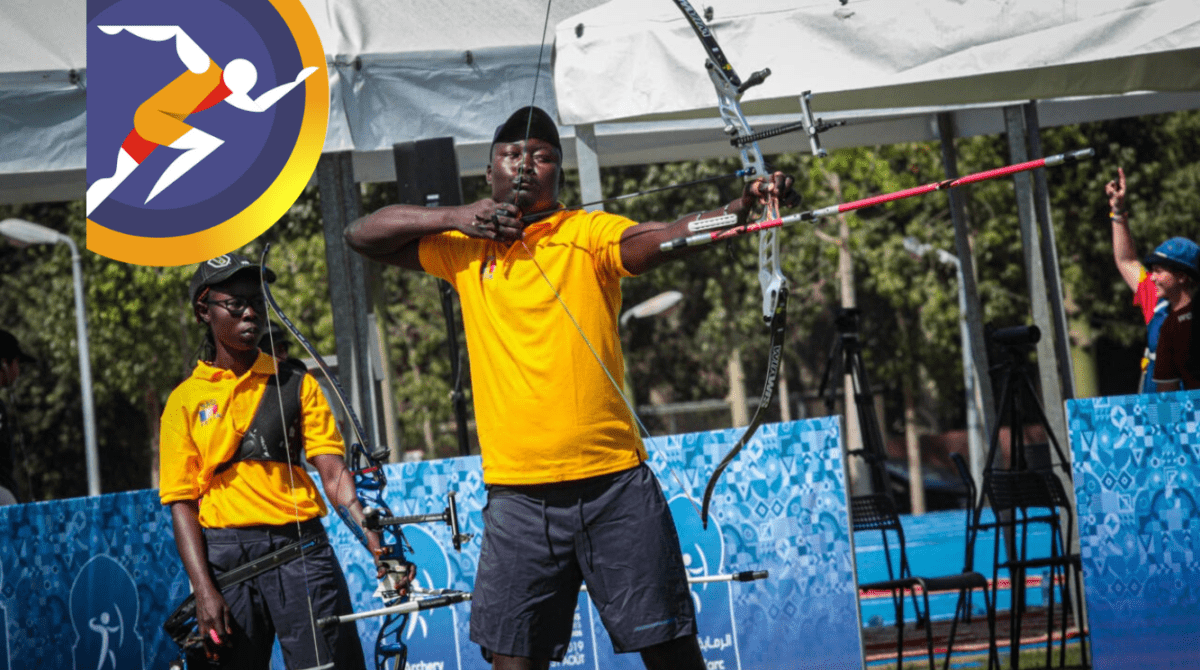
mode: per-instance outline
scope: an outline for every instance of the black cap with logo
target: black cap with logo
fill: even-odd
[[[258,272],[259,266],[243,256],[236,254],[225,254],[199,264],[190,282],[189,289],[189,296],[194,304],[201,290],[207,287],[222,283],[240,272],[247,271]],[[268,268],[264,271],[268,282],[275,282],[276,274]]]

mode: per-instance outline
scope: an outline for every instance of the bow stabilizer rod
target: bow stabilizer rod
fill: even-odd
[[[447,590],[421,591],[434,594],[433,597],[412,600],[396,605],[375,610],[338,616],[331,616],[317,620],[317,627],[326,627],[359,620],[391,614],[405,614],[447,606],[472,600],[472,592]],[[765,570],[750,570],[734,573],[694,576],[688,576],[688,584],[703,584],[725,582],[748,582],[769,579],[769,572]],[[582,593],[587,590],[585,585],[580,588]]]
[[[471,600],[472,593],[461,592],[451,592],[428,598],[409,600],[400,604],[375,610],[338,616],[325,617],[317,620],[317,627],[322,628],[368,618],[390,615],[406,615],[414,612],[443,607]]]
[[[692,246],[699,246],[747,234],[779,227],[796,222],[811,221],[828,216],[869,207],[915,196],[1006,176],[1043,167],[1052,167],[1094,157],[1094,149],[1088,148],[1021,163],[1002,167],[929,184],[809,211],[721,230],[700,233],[662,243],[659,248],[665,252]]]

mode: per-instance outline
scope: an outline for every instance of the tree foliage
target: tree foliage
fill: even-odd
[[[1141,254],[1172,235],[1197,238],[1200,215],[1200,111],[1042,130],[1044,154],[1091,146],[1099,153],[1095,160],[1045,171],[1073,343],[1093,348],[1098,341],[1137,346],[1145,334],[1130,294],[1113,265],[1110,226],[1102,187],[1122,165],[1128,178],[1131,227]],[[937,193],[845,214],[866,367],[874,384],[888,390],[888,428],[899,429],[898,390],[903,379],[912,380],[925,430],[944,430],[964,424],[956,271],[931,254],[918,258],[904,250],[905,237],[954,253],[954,238],[946,195]],[[82,257],[104,491],[152,486],[158,414],[168,393],[194,366],[202,333],[186,303],[186,282],[195,267],[157,268],[126,265],[83,251]],[[762,385],[768,344],[757,277],[757,240],[748,236],[624,282],[626,308],[669,289],[685,294],[680,308],[664,318],[632,320],[621,332],[637,402],[703,400],[728,395],[728,358],[736,349],[745,364],[750,395]],[[80,495],[86,492],[71,262],[63,247],[0,245],[0,320],[38,360],[3,398],[15,408],[24,447],[18,454],[22,494],[35,500]],[[370,279],[392,376],[397,424],[405,447],[443,455],[456,453],[449,396],[453,385],[438,286],[432,277],[375,266]],[[781,261],[792,290],[784,366],[792,392],[811,396],[821,380],[836,333],[832,311],[841,304],[838,278],[839,218],[833,217],[780,230]],[[310,186],[282,220],[241,252],[255,259],[266,241],[273,244],[270,263],[280,277],[272,289],[288,314],[322,353],[335,351],[319,191]],[[797,154],[768,157],[775,167],[795,175],[807,210],[944,179],[940,148],[932,143],[836,150],[825,160]],[[1030,322],[1030,306],[1012,180],[1000,179],[965,187],[973,253],[985,322],[999,326]],[[688,212],[717,209],[740,192],[741,180],[734,178],[614,203],[606,209],[639,221],[672,220]],[[729,159],[697,162],[603,169],[603,192],[616,195],[733,171],[739,166]],[[85,233],[82,202],[0,207],[0,218],[24,218],[68,234],[82,247]],[[978,137],[956,141],[961,175],[1010,163],[1005,137]],[[396,199],[388,184],[363,187],[363,209],[370,212]],[[463,191],[468,203],[488,193],[482,179],[467,179]],[[562,201],[578,202],[578,190],[570,176]],[[651,431],[666,428],[648,420]]]

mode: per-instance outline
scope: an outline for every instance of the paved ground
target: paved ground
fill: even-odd
[[[960,622],[955,633],[954,648],[955,665],[976,656],[982,668],[986,661],[989,633],[986,617],[976,616],[970,624]],[[893,626],[863,628],[863,637],[867,663],[873,668],[895,667],[897,628]],[[1029,608],[1021,619],[1021,650],[1026,654],[1032,651],[1045,651],[1047,636],[1047,619],[1045,608]],[[904,660],[924,667],[927,651],[925,631],[910,623],[904,629]],[[998,649],[1001,659],[1007,659],[1010,645],[1011,619],[1009,611],[998,612],[996,629]],[[951,624],[947,622],[935,622],[932,630],[935,655],[939,668],[943,664],[950,632]],[[1054,644],[1053,666],[1059,663],[1060,641],[1062,637],[1061,612],[1056,610],[1053,632]],[[1073,620],[1068,620],[1066,635],[1069,647],[1079,636]],[[1045,667],[1043,660],[1037,667]],[[891,659],[891,664],[880,664]]]

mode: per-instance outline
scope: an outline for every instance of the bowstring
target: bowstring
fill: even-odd
[[[276,379],[277,388],[280,392],[276,393],[279,407],[285,451],[287,455],[288,475],[298,540],[301,536],[302,526],[299,517],[299,507],[296,497],[295,464],[293,463],[288,436],[288,428],[279,376],[280,362],[275,354],[277,350],[273,331],[270,327],[269,315],[270,311],[265,272],[265,266],[260,266],[260,287],[264,304],[264,317],[267,317],[267,333],[271,351],[271,357]],[[310,624],[314,649],[314,662],[321,663],[320,650],[317,634],[317,630],[305,553],[301,552],[300,557]],[[301,417],[301,426],[303,431],[303,417]],[[301,377],[301,389],[304,382]],[[332,658],[325,660],[332,662]]]
[[[640,432],[639,438],[650,438],[651,436],[636,411],[631,399],[617,382],[554,285],[525,242],[523,235],[518,241],[559,303],[614,389],[622,400],[630,415]],[[527,122],[525,140],[522,150],[519,174],[525,171],[525,161],[531,158],[526,149],[532,132],[533,108],[536,102],[537,91],[546,43],[546,37],[551,12],[552,0],[548,0],[539,50],[539,56],[534,78],[533,90]],[[700,508],[683,482],[671,466],[666,464],[667,469],[671,474],[699,516]],[[560,147],[560,157],[559,170],[562,171],[562,152]],[[512,197],[515,206],[517,197],[515,192]],[[593,204],[599,204],[609,200],[603,200]],[[618,197],[610,200],[622,199]],[[581,206],[575,210],[585,207]]]
[[[556,288],[523,239],[520,242],[526,254],[533,263],[574,326],[609,381],[617,393],[644,437],[648,439],[651,435],[641,420],[634,407],[630,398],[616,381],[608,367],[603,361]],[[701,514],[700,508],[678,475],[669,464],[664,464],[698,514]]]

